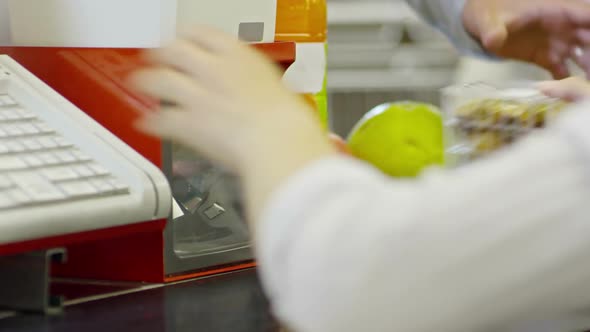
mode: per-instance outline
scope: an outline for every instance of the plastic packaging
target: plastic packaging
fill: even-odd
[[[476,83],[452,86],[443,90],[441,99],[444,118],[446,157],[447,165],[452,167],[460,165],[489,154],[503,147],[511,144],[520,138],[535,130],[545,127],[567,104],[561,101],[543,95],[533,87],[533,82],[514,82],[514,83],[498,85],[483,83]]]

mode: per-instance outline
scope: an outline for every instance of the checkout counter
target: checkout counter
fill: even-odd
[[[71,298],[103,289],[117,290],[118,294],[105,298],[90,298],[67,301],[65,311],[62,315],[46,316],[0,311],[0,332],[77,332],[81,331],[94,332],[111,331],[146,332],[192,332],[197,331],[226,332],[281,332],[280,326],[270,313],[270,309],[254,270],[248,270],[199,280],[193,280],[165,285],[147,285],[123,283],[84,285],[75,286],[56,283],[56,287],[61,287],[62,292],[67,292]]]

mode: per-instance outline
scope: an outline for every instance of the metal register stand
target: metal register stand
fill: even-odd
[[[8,310],[29,312],[47,314],[51,315],[61,313],[63,302],[63,297],[52,294],[51,289],[51,267],[53,263],[63,263],[66,259],[66,251],[62,248],[58,248],[42,251],[38,251],[10,256],[0,256],[0,308]]]

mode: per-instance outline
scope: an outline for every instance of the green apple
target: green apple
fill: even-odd
[[[396,177],[415,177],[426,167],[436,165],[442,165],[444,160],[443,125],[440,110],[433,105],[414,102],[396,102],[377,106],[365,115],[353,129],[348,138],[348,147],[353,155],[372,164],[387,174]]]

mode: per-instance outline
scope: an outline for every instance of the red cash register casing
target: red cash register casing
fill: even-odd
[[[9,55],[59,93],[140,153],[156,165],[163,167],[164,163],[163,142],[134,130],[133,124],[141,112],[159,107],[157,102],[133,92],[126,87],[125,80],[129,73],[145,64],[142,58],[140,49],[45,48],[34,47],[0,47],[0,53]],[[0,256],[56,247],[66,247],[68,251],[68,263],[54,266],[53,274],[63,277],[108,280],[154,282],[166,282],[236,270],[254,266],[253,260],[239,261],[185,271],[168,275],[165,268],[165,241],[164,232],[168,220],[158,220],[87,232],[29,241],[7,245],[0,245]],[[285,70],[295,61],[295,44],[288,42],[252,44],[270,57]]]

